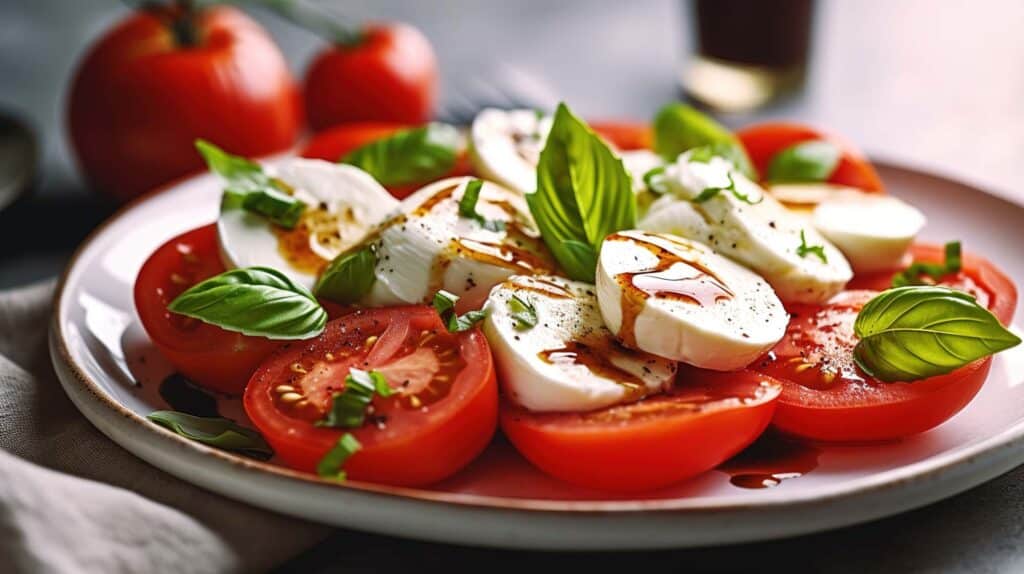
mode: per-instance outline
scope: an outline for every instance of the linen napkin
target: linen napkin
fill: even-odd
[[[260,510],[189,485],[141,461],[102,435],[76,409],[62,390],[52,369],[46,344],[54,286],[51,282],[0,292],[0,572],[177,572],[188,573],[265,571],[326,537],[329,528]]]

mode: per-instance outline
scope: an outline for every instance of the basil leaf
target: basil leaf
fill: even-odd
[[[725,187],[709,187],[704,189],[690,201],[694,203],[703,203],[715,197],[724,191],[729,191],[737,200],[750,205],[756,205],[764,200],[763,195],[755,201],[750,199],[749,195],[741,193],[736,188],[735,183],[731,172],[727,174],[729,185]]]
[[[854,350],[855,361],[866,374],[883,381],[912,381],[945,374],[974,361],[1020,344],[1020,338],[1007,330],[991,312],[966,293],[939,286],[907,286],[884,291],[866,304],[859,313],[854,325],[854,332],[860,339]]]
[[[475,311],[470,311],[461,316],[457,315],[455,311],[455,304],[461,298],[445,290],[439,290],[434,296],[432,304],[448,331],[453,333],[460,332],[472,329],[475,325],[486,317],[486,312],[477,310]]]
[[[331,408],[324,418],[315,422],[315,426],[334,428],[357,428],[363,425],[365,421],[366,410],[376,393],[384,398],[392,395],[392,390],[383,375],[377,371],[367,371],[351,368],[350,373],[345,380],[345,386],[342,392],[333,394]]]
[[[813,254],[819,258],[823,263],[827,264],[828,260],[823,245],[819,245],[809,246],[806,241],[805,234],[805,230],[801,229],[800,236],[801,243],[796,250],[797,255],[805,259],[809,254]]]
[[[230,270],[196,284],[174,299],[168,306],[169,311],[198,319],[230,331],[273,339],[305,339],[319,335],[323,331],[328,315],[311,293],[278,271],[262,266]]]
[[[200,417],[174,411],[161,410],[147,414],[147,419],[174,432],[179,435],[203,444],[225,450],[239,453],[254,458],[266,460],[273,456],[273,451],[259,433],[254,430],[243,427],[228,419],[220,417]]]
[[[527,330],[536,326],[538,321],[535,307],[530,303],[528,299],[522,298],[517,294],[513,294],[507,303],[517,330]]]
[[[209,168],[226,180],[227,184],[222,202],[222,209],[242,208],[267,217],[271,222],[288,229],[294,228],[305,208],[305,204],[285,192],[286,186],[265,173],[260,165],[245,158],[230,154],[207,141],[200,139],[195,142],[196,147],[207,163]]]
[[[668,161],[675,161],[679,155],[691,149],[710,145],[715,154],[729,160],[745,175],[753,180],[757,180],[757,173],[740,141],[726,128],[708,116],[689,106],[679,103],[673,103],[661,108],[654,120],[654,147],[656,152]]]
[[[960,241],[953,241],[945,244],[945,260],[943,264],[916,262],[912,264],[905,270],[893,277],[892,286],[897,287],[909,285],[922,285],[927,283],[921,277],[926,276],[936,281],[947,275],[958,273],[962,266],[961,245]]]
[[[314,286],[313,292],[319,297],[342,304],[351,304],[357,302],[371,290],[376,280],[375,269],[377,262],[376,252],[372,245],[368,245],[360,249],[343,253],[334,259],[321,274]]]
[[[459,202],[459,212],[460,216],[476,221],[486,230],[498,232],[505,230],[505,222],[497,220],[488,220],[481,215],[475,210],[479,199],[479,195],[483,185],[483,181],[478,179],[473,179],[466,184],[461,198]]]
[[[458,153],[459,137],[457,129],[449,124],[432,123],[422,127],[401,130],[387,137],[366,144],[354,150],[341,159],[341,163],[353,165],[367,172],[384,186],[390,186],[420,183],[441,178],[454,168]]]
[[[657,195],[663,195],[669,192],[664,176],[666,166],[663,165],[652,168],[643,174],[642,179],[646,188],[651,192]]]
[[[596,135],[562,103],[558,108],[537,168],[537,191],[527,195],[527,201],[545,243],[567,274],[574,279],[593,282],[596,268],[596,254],[604,238],[614,232],[635,227],[637,206],[631,179],[620,159],[616,157],[602,140]]]
[[[329,478],[342,481],[346,479],[346,474],[342,469],[345,463],[348,459],[363,447],[356,438],[350,433],[346,433],[341,436],[336,444],[321,458],[316,467],[318,475],[325,478]]]
[[[767,179],[772,182],[790,182],[794,183],[809,182],[818,182],[827,180],[835,170],[841,157],[841,152],[835,145],[825,141],[807,141],[784,149],[776,154],[769,163]]]

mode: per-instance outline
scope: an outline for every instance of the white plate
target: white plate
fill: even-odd
[[[464,544],[551,549],[635,549],[683,547],[777,538],[868,521],[931,503],[987,481],[1024,462],[1024,351],[1017,349],[997,357],[989,380],[971,404],[950,421],[923,435],[887,445],[822,447],[816,470],[771,489],[747,490],[732,485],[727,474],[714,470],[672,488],[638,497],[611,496],[570,487],[540,474],[499,441],[466,470],[432,489],[393,488],[361,483],[333,484],[276,466],[228,454],[193,443],[145,421],[145,414],[165,406],[157,393],[157,382],[170,370],[150,344],[137,319],[132,302],[132,283],[143,261],[159,245],[176,234],[215,220],[221,184],[209,175],[183,181],[125,208],[83,243],[62,280],[50,340],[54,367],[72,401],[100,430],[134,454],[183,479],[222,494],[277,511],[340,526],[388,534]],[[959,237],[969,251],[980,252],[1001,265],[1019,284],[1024,278],[1024,262],[1018,251],[1024,240],[1024,209],[966,185],[903,168],[882,165],[880,170],[890,190],[922,209],[930,219],[923,238],[938,242]],[[497,473],[518,478],[516,492],[503,492],[487,479]],[[223,413],[245,420],[237,401],[222,401]]]

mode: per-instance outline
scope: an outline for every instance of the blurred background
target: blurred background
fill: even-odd
[[[821,1],[788,3],[760,2],[792,16],[779,23],[789,43],[806,28],[798,20],[809,13],[806,82],[787,98],[753,110],[718,114],[731,127],[766,118],[791,118],[827,127],[859,145],[874,158],[905,163],[957,177],[1005,195],[1016,196],[1018,170],[1024,154],[1024,3],[1019,0],[899,0]],[[679,0],[583,0],[502,2],[481,0],[331,0],[322,2],[354,21],[401,20],[417,25],[433,43],[441,70],[440,111],[504,97],[545,107],[562,98],[588,118],[648,120],[662,104],[682,96],[684,78],[693,85],[699,32],[693,3]],[[114,207],[92,196],[76,170],[65,134],[65,98],[73,68],[88,45],[129,11],[117,0],[0,0],[0,109],[25,121],[32,129],[40,152],[33,197],[0,214],[0,288],[57,273],[75,244]],[[259,8],[247,11],[270,31],[298,78],[324,40]],[[727,40],[702,50],[742,48],[752,28],[723,15],[705,14]],[[24,234],[42,225],[42,214],[52,227],[41,241],[24,241]]]

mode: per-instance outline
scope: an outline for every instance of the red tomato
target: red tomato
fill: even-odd
[[[426,305],[361,310],[328,323],[325,332],[314,340],[285,347],[262,364],[247,386],[243,402],[248,416],[287,465],[313,473],[317,464],[345,432],[351,432],[363,447],[344,464],[348,478],[395,485],[425,485],[450,476],[476,457],[490,441],[497,424],[497,385],[489,346],[479,329],[456,334],[447,333],[435,311]],[[342,391],[350,367],[379,370],[397,392],[389,398],[375,397],[365,425],[355,429],[338,429],[313,426],[330,408],[333,393]],[[301,394],[301,400],[283,399],[285,392]]]
[[[883,191],[883,185],[875,169],[860,151],[837,136],[801,124],[782,122],[771,122],[751,126],[738,131],[736,135],[743,144],[760,175],[767,174],[769,164],[776,154],[784,149],[805,141],[826,140],[838,146],[842,152],[839,163],[827,182],[857,188],[868,191]]]
[[[366,144],[391,135],[397,131],[411,126],[397,123],[375,122],[361,122],[341,125],[328,129],[313,136],[307,143],[300,156],[336,162],[354,150]],[[403,199],[430,181],[425,181],[387,187],[388,191],[398,199]],[[462,150],[453,169],[443,177],[470,175],[472,171],[467,154]]]
[[[644,149],[653,149],[653,133],[650,125],[643,122],[619,121],[595,121],[588,124],[595,132],[620,150],[624,151]]]
[[[191,318],[169,312],[166,305],[190,286],[225,270],[219,258],[215,225],[211,224],[191,231],[174,238],[157,249],[146,261],[140,271],[134,286],[135,305],[144,329],[161,352],[179,372],[204,387],[229,394],[241,394],[247,381],[261,361],[277,347],[278,343],[264,338],[244,336]]]
[[[81,62],[70,90],[68,117],[71,141],[81,168],[94,186],[122,201],[205,166],[193,143],[198,138],[207,139],[235,154],[251,157],[282,151],[293,145],[301,126],[301,101],[283,56],[262,27],[241,12],[231,7],[213,7],[196,13],[194,29],[198,38],[196,46],[181,46],[163,19],[175,18],[176,11],[157,9],[135,12],[99,40]]]
[[[771,421],[780,384],[764,376],[748,371],[721,373],[690,368],[681,370],[678,384],[671,392],[632,403],[584,413],[534,413],[506,401],[501,411],[501,426],[508,438],[525,457],[542,470],[565,481],[588,487],[612,491],[644,491],[668,485],[713,468],[739,452],[754,441]]]
[[[940,424],[961,410],[979,391],[988,374],[992,358],[977,361],[948,374],[909,383],[884,383],[868,377],[853,362],[853,350],[857,340],[852,330],[859,309],[878,292],[873,290],[851,290],[842,293],[823,306],[797,305],[789,308],[793,316],[786,337],[756,366],[757,370],[782,381],[784,389],[772,424],[787,434],[823,441],[862,441],[889,440],[923,432]],[[972,293],[1004,322],[1010,321],[1016,306],[1016,289],[1005,275],[984,260],[969,255],[964,257],[964,271],[940,282]],[[858,287],[887,288],[891,282],[892,273],[857,278],[851,285]],[[942,248],[919,246],[913,251],[927,261],[942,260]]]
[[[407,24],[389,23],[368,26],[357,41],[350,45],[334,45],[319,54],[307,72],[305,80],[305,100],[309,121],[314,130],[321,130],[341,123],[375,121],[417,124],[426,122],[432,115],[436,100],[438,80],[438,66],[431,44],[419,30]]]

